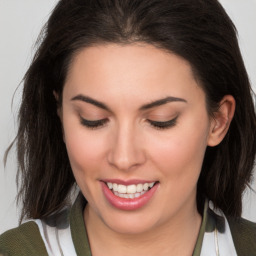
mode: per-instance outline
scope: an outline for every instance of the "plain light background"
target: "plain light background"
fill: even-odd
[[[21,86],[16,92],[13,103],[13,107],[11,107],[13,94],[21,81],[28,67],[34,52],[33,46],[40,31],[43,25],[46,21],[57,0],[0,0],[0,234],[6,230],[18,226],[18,215],[19,211],[16,207],[15,198],[17,192],[15,183],[16,167],[15,151],[11,151],[6,168],[4,168],[3,159],[5,150],[15,136],[16,124],[16,118],[21,96]],[[229,15],[238,29],[240,46],[254,91],[256,91],[256,52],[255,48],[256,42],[256,0],[220,0]],[[248,190],[245,192],[243,216],[246,218],[256,222],[256,194]],[[255,180],[251,187],[256,191],[256,184]]]

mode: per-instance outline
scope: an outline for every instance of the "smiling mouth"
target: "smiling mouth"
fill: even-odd
[[[147,192],[155,185],[160,182],[156,181],[156,182],[146,183],[135,184],[127,185],[120,184],[108,182],[105,183],[109,189],[110,190],[111,190],[113,194],[121,198],[131,199],[138,198]]]

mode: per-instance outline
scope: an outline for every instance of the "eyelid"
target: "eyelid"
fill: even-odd
[[[107,118],[96,120],[88,120],[80,116],[80,123],[84,126],[85,126],[90,129],[96,129],[104,126],[108,121],[108,119]]]
[[[96,120],[89,120],[85,119],[80,116],[80,123],[84,126],[90,129],[95,129],[100,128],[106,125],[106,124],[109,120],[107,118]],[[176,117],[170,120],[166,121],[156,121],[148,119],[147,120],[148,123],[156,129],[167,129],[172,127],[176,125],[176,121],[178,117],[177,115]]]
[[[148,121],[150,125],[157,129],[167,129],[172,127],[177,124],[176,123],[178,117],[177,115],[176,117],[170,120],[166,121],[156,121],[148,119],[147,118],[147,123]]]

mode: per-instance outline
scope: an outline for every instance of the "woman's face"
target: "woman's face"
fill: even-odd
[[[78,185],[88,202],[86,209],[87,214],[98,224],[117,232],[134,234],[152,230],[160,226],[178,222],[196,212],[196,187],[209,137],[212,124],[206,109],[205,95],[194,78],[189,63],[179,57],[147,44],[137,44],[121,46],[114,44],[89,47],[84,49],[77,54],[71,65],[63,92],[63,104],[60,114],[63,124],[64,138],[73,172]]]

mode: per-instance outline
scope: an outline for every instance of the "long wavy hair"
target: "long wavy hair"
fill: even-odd
[[[237,217],[241,215],[242,207],[242,193],[251,180],[256,150],[256,118],[252,98],[250,85],[238,45],[236,28],[222,7],[217,0],[60,0],[53,11],[38,40],[38,49],[24,78],[23,94],[18,119],[18,132],[15,141],[17,146],[19,191],[18,201],[22,203],[21,219],[26,218],[43,218],[62,208],[71,190],[75,183],[62,135],[62,127],[57,114],[58,104],[61,104],[61,96],[67,73],[73,58],[78,51],[86,47],[104,43],[126,44],[141,42],[147,43],[176,54],[189,62],[195,76],[206,95],[207,101],[207,108],[209,115],[213,115],[224,95],[230,94],[236,99],[236,111],[228,133],[219,146],[207,148],[198,184],[197,202],[200,207],[205,197],[209,199],[227,215]],[[60,100],[57,104],[53,94],[54,90],[60,96]]]

